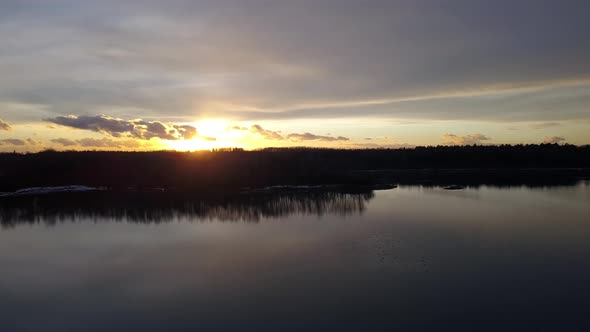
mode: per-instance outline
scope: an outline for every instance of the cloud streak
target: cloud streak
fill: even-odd
[[[66,146],[74,146],[78,144],[76,141],[64,138],[57,138],[55,139],[51,139],[50,142],[61,145]]]
[[[27,137],[26,142],[31,145],[36,145],[40,143],[42,142],[40,142],[30,138],[28,138]]]
[[[264,139],[269,140],[283,140],[285,139],[279,132],[275,131],[267,130],[263,128],[259,125],[254,125],[249,128],[250,132],[257,134],[263,137]]]
[[[545,137],[543,143],[554,144],[556,144],[564,142],[566,140],[564,137],[558,136],[554,136],[552,137]]]
[[[362,143],[358,144],[351,144],[351,148],[359,149],[411,149],[416,147],[415,145],[407,144],[408,143],[392,144],[386,144],[366,143]]]
[[[480,133],[472,134],[464,136],[460,136],[453,134],[448,133],[443,136],[443,145],[480,145],[487,141],[491,140],[491,138]]]
[[[25,140],[9,138],[8,139],[4,139],[0,140],[0,145],[9,145],[18,146],[22,146],[26,145],[26,141]]]
[[[319,135],[312,134],[308,132],[305,133],[301,134],[299,134],[295,133],[287,135],[287,139],[291,140],[292,141],[314,141],[314,140],[326,142],[347,141],[351,140],[350,139],[346,137],[340,136],[336,137]]]
[[[11,125],[1,119],[0,120],[0,131],[10,131],[12,129]]]
[[[318,135],[307,132],[303,133],[292,133],[284,135],[277,131],[268,130],[257,124],[248,127],[234,126],[228,129],[232,130],[243,131],[248,131],[255,134],[259,135],[263,138],[267,140],[289,140],[294,142],[311,141],[332,142],[347,141],[351,140],[349,138],[342,136],[332,137],[334,136]]]
[[[65,138],[61,138],[51,139],[50,142],[67,147],[72,147],[76,146],[90,148],[136,148],[140,147],[139,142],[132,140],[115,140],[105,137],[100,139],[94,138],[84,138],[76,140],[69,139]]]
[[[537,130],[544,129],[561,126],[561,123],[557,122],[542,122],[544,123],[539,123],[531,125],[531,128]]]
[[[129,140],[122,141],[118,141],[107,138],[98,139],[92,138],[84,138],[76,141],[80,146],[85,147],[111,148],[137,148],[141,145],[137,141]]]

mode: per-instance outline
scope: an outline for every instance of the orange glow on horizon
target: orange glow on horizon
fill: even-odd
[[[245,144],[244,137],[241,137],[234,132],[228,129],[230,125],[228,121],[220,119],[207,119],[188,124],[197,128],[198,136],[192,139],[187,140],[167,141],[163,142],[163,147],[179,151],[189,151],[210,150],[218,148],[230,148],[234,147],[241,148],[250,148],[249,144]]]

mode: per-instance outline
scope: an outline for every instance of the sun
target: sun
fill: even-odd
[[[200,136],[206,137],[217,138],[223,138],[227,135],[228,121],[224,120],[216,119],[206,119],[208,120],[203,120],[196,123],[195,126]]]
[[[225,120],[215,119],[208,119],[188,124],[197,128],[198,136],[192,139],[186,140],[166,141],[166,148],[182,151],[211,150],[211,149],[229,147],[241,147],[241,144],[235,141],[228,129],[229,122]]]

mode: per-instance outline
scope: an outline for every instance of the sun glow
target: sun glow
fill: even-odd
[[[243,147],[243,145],[228,128],[229,122],[224,120],[216,119],[208,119],[193,123],[188,124],[197,128],[198,137],[188,140],[166,141],[165,147],[180,151],[210,150],[215,148],[236,147]]]
[[[209,150],[216,147],[213,144],[217,142],[212,141],[208,141],[198,138],[194,138],[196,139],[184,140],[170,141],[166,141],[164,148],[169,149],[180,151],[188,151],[205,150]]]
[[[196,123],[195,126],[197,128],[198,132],[201,137],[217,138],[218,139],[227,137],[228,133],[227,129],[229,124],[228,125],[228,121],[216,119],[206,119],[208,120],[203,120]]]

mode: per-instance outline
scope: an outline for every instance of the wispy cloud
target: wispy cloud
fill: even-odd
[[[257,124],[248,127],[234,126],[229,128],[230,130],[247,131],[259,135],[267,140],[289,140],[294,142],[309,141],[335,142],[340,141],[349,141],[350,139],[346,137],[340,136],[335,136],[319,135],[307,132],[303,133],[292,133],[284,135],[277,131],[268,130]]]
[[[94,138],[84,138],[76,140],[73,140],[65,138],[58,138],[50,140],[53,143],[61,145],[67,147],[72,147],[77,146],[81,147],[106,148],[136,148],[140,147],[140,143],[135,140],[115,140],[105,137],[100,139]]]
[[[73,146],[77,145],[77,143],[76,141],[64,138],[57,138],[55,139],[51,139],[50,142],[65,146]]]
[[[9,138],[8,139],[4,139],[0,140],[0,145],[6,145],[23,146],[27,143],[26,142],[25,140]]]
[[[279,132],[275,131],[267,130],[263,128],[259,125],[253,125],[248,129],[252,132],[261,135],[264,139],[271,140],[283,140],[284,138]]]
[[[561,126],[561,123],[557,122],[541,122],[543,123],[538,123],[531,125],[531,128],[534,129],[544,129],[548,128],[557,127]]]
[[[107,138],[98,139],[92,138],[84,138],[76,141],[80,146],[85,147],[111,148],[120,148],[124,147],[129,148],[137,148],[141,145],[137,141],[131,140],[114,140]]]
[[[552,144],[556,144],[564,142],[566,140],[564,137],[558,136],[555,136],[551,137],[545,137],[543,142],[546,143]]]
[[[12,129],[11,125],[1,119],[0,120],[0,131],[2,130],[6,131],[10,131]]]
[[[26,141],[28,144],[32,145],[36,145],[42,143],[39,141],[37,141],[31,138],[27,138]]]
[[[351,148],[372,149],[409,149],[414,148],[417,146],[410,144],[405,143],[393,144],[388,144],[366,143],[359,143],[357,144],[353,144],[350,146]]]
[[[453,134],[448,133],[443,136],[443,144],[448,145],[481,145],[485,141],[491,140],[491,138],[485,135],[478,133],[464,136],[460,136]]]
[[[301,134],[295,133],[287,135],[287,139],[294,141],[312,141],[314,140],[326,142],[347,141],[351,140],[350,139],[346,137],[340,136],[335,137],[329,136],[317,135],[308,132]]]

